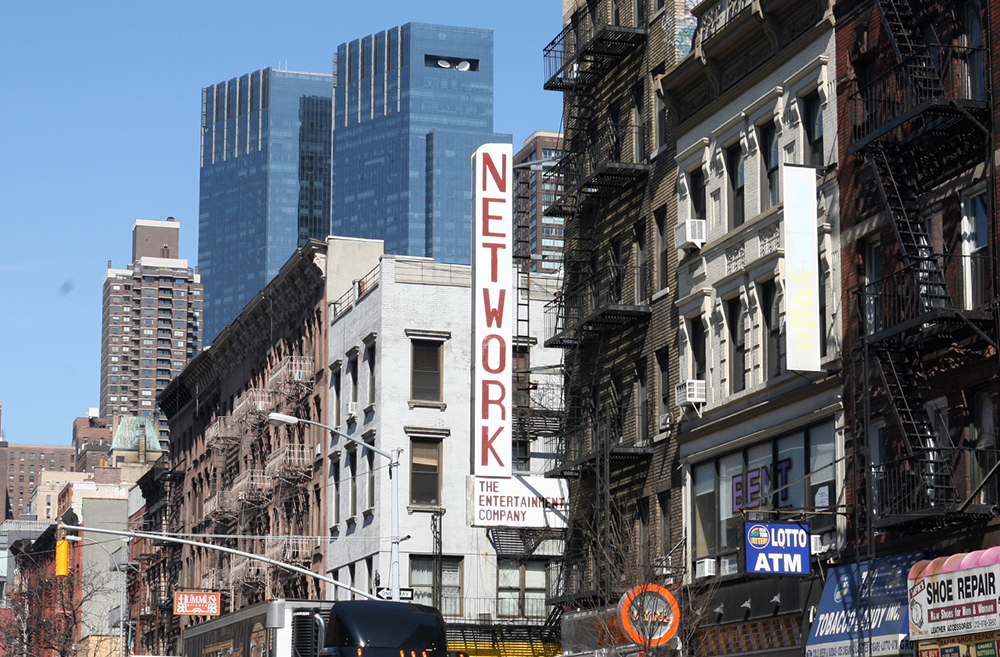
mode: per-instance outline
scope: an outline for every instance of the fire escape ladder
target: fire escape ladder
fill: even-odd
[[[895,420],[903,438],[908,455],[912,458],[916,469],[913,473],[921,479],[921,486],[931,504],[955,501],[957,495],[947,446],[940,445],[939,437],[922,402],[921,388],[917,385],[913,371],[908,362],[913,355],[907,350],[888,348],[874,350],[875,362]]]
[[[922,36],[918,26],[916,18],[909,0],[875,0],[898,61],[902,61],[916,52],[923,44]]]
[[[912,183],[913,177],[907,169],[906,161],[896,147],[881,143],[872,143],[867,152],[867,158],[874,172],[878,190],[886,208],[899,245],[904,264],[912,268],[918,280],[914,281],[923,310],[950,306],[950,297],[940,264],[932,252],[930,238],[919,215],[918,192]]]

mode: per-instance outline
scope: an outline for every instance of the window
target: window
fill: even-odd
[[[668,137],[668,116],[667,105],[662,99],[659,94],[655,94],[656,104],[655,102],[656,110],[655,122],[656,128],[656,145],[657,149],[666,146]]]
[[[728,353],[729,366],[728,370],[729,382],[729,393],[733,394],[743,391],[746,386],[744,313],[741,299],[738,297],[725,302],[729,346]]]
[[[668,234],[669,228],[667,224],[667,217],[666,208],[662,207],[654,211],[654,216],[657,233],[657,247],[656,262],[657,290],[662,290],[667,288],[669,284],[668,267],[668,258],[670,250],[670,235]]]
[[[777,376],[781,373],[780,354],[780,338],[779,305],[775,280],[760,284],[760,295],[759,302],[762,315],[761,329],[763,333],[763,360],[762,367],[765,380]]]
[[[729,566],[735,566],[735,553],[740,543],[744,518],[750,521],[773,517],[768,513],[753,513],[753,509],[786,509],[781,518],[791,521],[802,520],[795,515],[802,509],[813,507],[825,508],[836,504],[835,475],[835,432],[833,422],[826,422],[745,448],[693,466],[692,470],[694,555],[695,559],[728,554]],[[835,521],[833,514],[817,514],[809,517],[810,530],[815,533],[833,530]],[[734,572],[722,567],[720,573]]]
[[[348,521],[350,522],[358,516],[358,506],[357,449],[350,449],[346,454],[349,478],[348,499],[348,504],[349,512]]]
[[[742,225],[745,220],[744,192],[745,186],[745,161],[743,156],[741,143],[737,142],[726,150],[726,156],[727,176],[729,187],[728,201],[729,205],[729,230]]]
[[[368,473],[366,492],[366,509],[375,509],[376,478],[375,457],[375,453],[370,449],[366,451],[366,457]],[[374,436],[365,440],[369,444],[374,446]]]
[[[442,343],[437,341],[419,340],[412,340],[412,349],[411,398],[415,400],[434,401],[442,401],[441,351]]]
[[[643,360],[635,363],[635,377],[634,390],[636,402],[636,444],[641,446],[647,444],[649,439],[648,400],[648,386],[646,364]]]
[[[334,427],[341,427],[342,413],[341,382],[342,374],[340,369],[335,369],[332,374],[333,401],[334,409]]]
[[[702,315],[696,317],[688,320],[688,333],[691,357],[690,362],[690,375],[692,379],[706,381],[707,366],[706,357],[706,339],[705,328],[702,319]]]
[[[881,312],[878,304],[882,273],[880,243],[877,239],[862,243],[862,249],[864,256],[865,278],[864,295],[866,334],[870,336],[881,329]]]
[[[373,343],[366,348],[366,356],[368,363],[368,396],[367,400],[369,405],[374,404],[376,396],[376,366],[375,357],[376,351],[375,344]]]
[[[690,213],[690,218],[704,220],[706,217],[706,197],[705,178],[703,170],[700,167],[688,173],[689,183]]]
[[[348,367],[350,379],[350,396],[349,401],[354,402],[358,402],[358,361],[357,354],[349,358]]]
[[[978,390],[967,396],[971,399],[971,413],[968,438],[969,444],[973,449],[969,465],[971,486],[976,486],[981,483],[996,463],[995,449],[994,416],[994,402],[989,390]],[[985,486],[973,501],[979,504],[994,505],[998,503],[997,486]]]
[[[338,460],[331,465],[331,476],[333,483],[333,498],[332,521],[334,527],[338,527],[341,520],[341,498],[340,475],[340,464]]]
[[[758,144],[761,155],[761,178],[760,182],[761,190],[761,212],[779,203],[778,175],[779,158],[779,146],[776,134],[776,128],[771,120],[757,127],[759,138]]]
[[[548,613],[545,603],[546,593],[546,562],[541,560],[528,560],[523,563],[513,560],[502,560],[498,561],[497,579],[497,614],[502,617],[545,617]]]
[[[438,505],[440,492],[440,441],[413,438],[411,442],[411,503],[418,505]]]
[[[963,259],[964,299],[965,309],[974,309],[984,304],[988,299],[987,286],[990,279],[988,253],[989,217],[987,196],[985,191],[964,196],[963,201],[962,252]]]
[[[435,596],[435,557],[410,555],[410,585],[414,590],[414,602],[438,607],[444,616],[457,616],[462,614],[462,558],[450,556],[439,557],[440,569],[439,585]],[[435,598],[439,598],[440,603],[435,606]]]
[[[802,107],[802,118],[805,131],[806,144],[805,149],[805,164],[819,168],[824,167],[824,147],[823,120],[821,108],[821,100],[818,93],[815,91],[800,99]]]
[[[649,298],[649,294],[648,283],[649,279],[647,261],[646,238],[646,226],[645,221],[639,221],[634,228],[635,270],[635,289],[636,303],[641,304],[646,303]]]

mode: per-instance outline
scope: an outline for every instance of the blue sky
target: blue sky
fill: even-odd
[[[560,129],[561,95],[543,90],[542,49],[561,28],[561,0],[511,0],[501,3],[411,0],[299,2],[173,2],[7,2],[0,13],[0,52],[5,65],[0,97],[0,398],[4,438],[15,443],[70,444],[73,420],[98,404],[102,278],[109,260],[121,268],[131,259],[131,225],[136,218],[164,219],[171,215],[181,221],[181,256],[197,262],[198,142],[201,87],[267,66],[328,74],[337,44],[412,20],[493,29],[495,45],[495,130],[513,134],[516,147],[533,131]]]

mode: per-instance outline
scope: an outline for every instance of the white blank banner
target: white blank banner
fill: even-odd
[[[784,185],[786,348],[787,369],[798,371],[820,371],[820,340],[819,293],[816,168],[782,165]]]

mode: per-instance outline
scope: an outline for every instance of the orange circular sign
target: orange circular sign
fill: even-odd
[[[629,638],[638,645],[653,647],[661,645],[672,639],[678,629],[680,618],[678,603],[672,593],[662,586],[655,584],[646,584],[631,589],[619,601],[619,618],[622,628]]]

